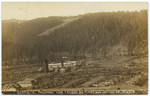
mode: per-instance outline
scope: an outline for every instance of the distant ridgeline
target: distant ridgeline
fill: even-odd
[[[32,58],[39,59],[47,57],[50,58],[55,58],[54,55],[56,53],[63,52],[67,52],[77,58],[78,55],[90,56],[102,58],[106,58],[110,56],[119,55],[135,55],[137,56],[148,55],[148,10],[143,10],[139,12],[106,12],[94,13],[83,15],[72,17],[56,17],[40,18],[32,20],[26,21],[12,20],[8,20],[2,21],[2,52],[3,60],[11,60],[17,58],[17,59],[28,58]],[[47,30],[60,25],[57,29],[47,35],[38,36]],[[60,26],[65,21],[73,18],[79,18],[71,21],[69,23],[62,26]]]

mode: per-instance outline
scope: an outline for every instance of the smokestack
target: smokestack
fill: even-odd
[[[62,57],[61,59],[61,66],[63,69],[64,66],[64,62]]]
[[[48,73],[48,61],[49,60],[45,59],[45,73]]]

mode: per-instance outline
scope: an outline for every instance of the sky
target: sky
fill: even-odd
[[[45,3],[37,2],[3,2],[2,5],[2,20],[11,19],[28,20],[34,19],[37,18],[53,16],[75,16],[88,13],[104,12],[108,12],[125,11],[139,11],[144,9],[148,9],[148,3],[140,2],[125,2],[127,3],[122,2],[114,3],[116,2],[111,3],[97,2],[49,2]]]

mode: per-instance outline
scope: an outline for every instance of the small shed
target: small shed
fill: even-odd
[[[18,83],[21,87],[25,88],[28,87],[32,87],[32,81],[35,79],[28,78],[22,81],[19,81]]]
[[[22,87],[18,84],[6,84],[2,87],[2,91],[5,92],[15,92],[21,90]]]

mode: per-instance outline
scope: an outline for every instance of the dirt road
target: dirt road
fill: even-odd
[[[65,25],[70,23],[73,22],[73,21],[79,19],[77,18],[70,18],[72,19],[67,19],[63,21],[65,22],[59,25],[46,30],[46,31],[38,35],[39,36],[44,36],[48,35],[58,29],[65,26]]]

